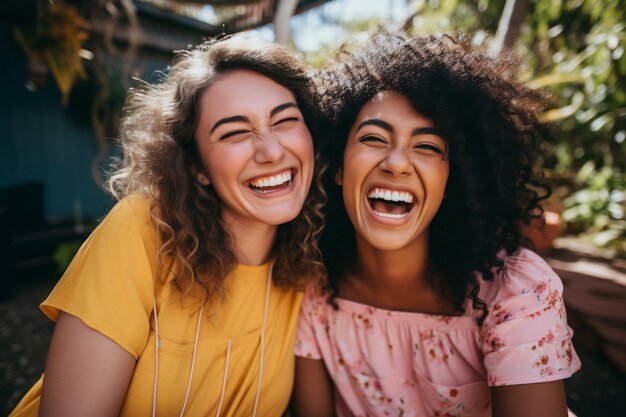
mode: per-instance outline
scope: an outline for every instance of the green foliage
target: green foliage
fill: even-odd
[[[428,35],[442,33],[454,35],[459,32],[472,33],[479,39],[485,38],[488,33],[494,34],[497,29],[498,22],[506,0],[482,0],[476,1],[456,0],[440,1],[412,1],[411,33],[418,35]]]
[[[598,246],[613,248],[626,254],[626,222],[624,218],[626,193],[626,78],[626,13],[623,0],[533,0],[521,42],[526,47],[526,56],[536,75],[537,86],[543,86],[553,94],[553,110],[545,117],[548,121],[555,120],[551,154],[547,160],[549,175],[570,178],[572,195],[563,200],[564,209],[563,218],[568,224],[568,229]]]
[[[581,237],[600,247],[608,247],[626,254],[626,214],[624,190],[626,186],[626,181],[623,175],[618,175],[613,167],[605,166],[597,171],[592,161],[588,161],[580,170],[576,179],[583,186],[564,200],[565,209],[562,214],[562,219],[569,223],[571,231],[579,233]]]
[[[594,161],[598,167],[608,166],[616,168],[615,175],[620,175],[626,165],[626,92],[626,55],[624,49],[626,42],[626,22],[623,0],[564,0],[560,1],[534,0],[529,18],[529,25],[522,39],[529,49],[528,57],[537,74],[575,77],[578,81],[557,83],[546,86],[554,94],[555,106],[561,108],[574,105],[570,114],[558,121],[560,131],[554,138],[553,144],[556,148],[550,167],[559,173],[575,172],[589,161]]]

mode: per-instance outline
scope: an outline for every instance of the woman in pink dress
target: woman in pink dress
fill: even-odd
[[[447,38],[412,38],[380,31],[364,45],[345,48],[337,60],[319,73],[319,91],[329,119],[325,148],[329,200],[325,230],[321,243],[330,283],[325,290],[309,290],[303,303],[296,343],[297,366],[293,409],[296,416],[433,416],[556,417],[568,415],[562,381],[581,366],[571,342],[572,332],[567,324],[560,279],[537,254],[521,246],[520,224],[541,216],[540,203],[550,192],[538,173],[542,128],[538,121],[543,95],[514,82],[511,58],[489,58],[466,44]]]

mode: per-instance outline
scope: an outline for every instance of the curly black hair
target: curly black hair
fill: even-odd
[[[332,299],[337,295],[339,282],[356,259],[355,231],[344,208],[341,190],[334,182],[334,176],[341,167],[348,133],[362,106],[381,91],[395,91],[407,97],[417,112],[432,120],[447,144],[450,169],[445,198],[429,228],[429,260],[426,278],[438,295],[451,302],[460,314],[467,298],[471,298],[474,308],[482,311],[481,323],[487,311],[486,305],[478,297],[480,274],[484,280],[492,280],[503,262],[499,252],[504,248],[509,255],[519,248],[521,241],[520,226],[534,218],[543,217],[539,202],[551,194],[537,167],[546,130],[538,120],[547,98],[542,92],[530,89],[514,80],[517,62],[510,54],[491,58],[466,41],[457,41],[449,37],[416,37],[379,30],[363,45],[343,45],[335,58],[316,74],[317,92],[325,114],[322,157],[329,165],[323,182],[328,194],[328,204],[325,210],[326,224],[320,243],[328,276],[328,289]]]

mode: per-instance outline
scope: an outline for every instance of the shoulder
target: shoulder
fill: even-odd
[[[147,198],[136,195],[126,196],[115,205],[83,244],[65,273],[63,277],[76,275],[93,277],[103,275],[103,280],[106,281],[110,278],[104,278],[114,272],[121,276],[125,276],[132,269],[144,268],[152,276],[151,270],[153,266],[158,244],[157,232],[150,215],[150,204]]]
[[[137,358],[145,345],[150,327],[149,318],[153,306],[154,282],[158,267],[156,258],[157,248],[156,229],[151,225],[149,211],[149,202],[141,197],[131,196],[120,200],[81,247],[62,277],[50,295],[41,306],[44,313],[53,319],[57,318],[60,310],[80,319],[88,326],[103,334]]]
[[[493,325],[516,318],[539,315],[547,309],[563,309],[562,297],[563,285],[560,278],[542,257],[530,250],[521,248],[511,255],[501,254],[504,264],[492,281],[480,281],[481,287],[479,296],[487,305],[489,311],[485,325]]]
[[[568,377],[579,368],[580,364],[571,344],[572,332],[568,325],[562,294],[563,286],[561,279],[539,255],[527,249],[521,249],[509,256],[503,256],[504,265],[491,282],[481,282],[481,298],[487,305],[488,311],[480,330],[480,336],[485,366],[488,372],[489,385],[508,385],[550,381]]]
[[[542,257],[529,249],[521,248],[510,256],[506,258],[500,277],[502,289],[511,294],[531,292],[538,298],[544,298],[548,296],[550,291],[557,291],[560,295],[563,289],[563,285],[561,279]]]
[[[103,222],[111,224],[120,224],[129,226],[134,224],[141,225],[150,221],[150,202],[146,197],[134,194],[125,197],[117,202],[105,218]]]
[[[327,322],[328,316],[334,312],[334,309],[329,300],[330,295],[326,292],[313,286],[311,286],[306,289],[302,302],[301,311],[301,318],[313,325]]]
[[[305,307],[309,310],[315,311],[316,313],[329,304],[329,299],[330,295],[325,291],[314,286],[308,286],[305,291],[302,303],[304,309]]]
[[[510,256],[505,254],[501,255],[501,256],[504,261],[503,273],[508,277],[513,277],[517,275],[539,274],[556,275],[548,264],[540,255],[529,249],[521,247]]]
[[[481,287],[479,297],[489,305],[510,297],[522,294],[531,294],[540,298],[547,296],[550,290],[556,291],[561,295],[563,288],[561,279],[542,257],[527,248],[521,248],[509,256],[504,250],[498,256],[504,263],[500,270],[496,272],[493,281],[479,280]]]
[[[138,238],[144,241],[152,241],[156,239],[156,230],[151,219],[150,210],[150,203],[147,198],[139,195],[130,195],[117,202],[116,204],[102,221],[93,234],[104,240],[115,239],[119,241],[116,243],[129,243]]]

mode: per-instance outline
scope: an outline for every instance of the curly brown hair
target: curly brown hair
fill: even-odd
[[[155,85],[146,84],[129,92],[120,126],[120,143],[123,150],[123,157],[115,171],[109,176],[108,189],[118,199],[131,194],[140,194],[150,200],[150,213],[160,241],[158,256],[162,267],[165,255],[177,265],[173,283],[182,293],[188,293],[197,282],[207,291],[206,300],[224,296],[223,285],[224,277],[236,266],[236,257],[220,217],[220,199],[212,187],[200,185],[192,176],[190,167],[200,164],[194,134],[200,113],[199,99],[204,91],[222,74],[235,69],[248,69],[264,75],[293,92],[307,124],[314,138],[319,111],[313,99],[311,79],[304,66],[287,50],[276,44],[260,43],[247,38],[230,37],[203,43],[192,50],[179,52],[173,61],[164,81]],[[321,210],[325,197],[321,184],[321,166],[316,164],[315,180],[300,214],[291,222],[279,226],[272,253],[274,259],[273,280],[276,285],[287,288],[302,288],[309,280],[321,278],[323,269],[317,239],[323,224]]]
[[[324,178],[329,203],[325,209],[326,225],[320,244],[329,279],[329,291],[333,297],[337,295],[338,284],[356,259],[355,231],[344,209],[341,189],[334,182],[335,173],[341,168],[348,133],[362,106],[380,91],[395,91],[407,97],[418,112],[432,120],[446,142],[449,150],[450,171],[445,198],[429,229],[429,262],[426,279],[441,297],[453,303],[456,310],[462,313],[466,299],[471,298],[474,307],[486,314],[486,305],[478,297],[479,279],[492,280],[496,271],[504,263],[498,253],[504,248],[510,255],[520,247],[520,224],[542,215],[539,203],[551,193],[537,169],[545,128],[537,121],[546,99],[543,93],[528,88],[514,80],[516,62],[512,56],[490,57],[480,52],[468,42],[456,41],[449,37],[416,37],[379,30],[363,45],[344,45],[333,62],[328,63],[317,75],[318,93],[326,118],[322,156],[330,165]]]

